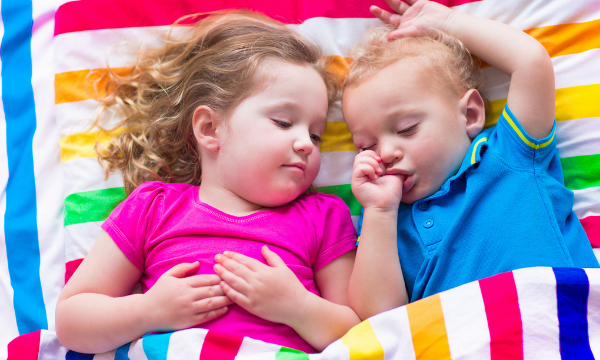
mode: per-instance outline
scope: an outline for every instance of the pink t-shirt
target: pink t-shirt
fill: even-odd
[[[143,273],[141,280],[143,293],[152,287],[161,275],[179,263],[200,261],[199,274],[213,274],[214,256],[226,250],[234,251],[259,260],[266,263],[261,253],[261,247],[265,245],[278,254],[309,291],[319,295],[314,279],[314,273],[336,258],[355,248],[356,236],[348,208],[342,200],[333,195],[319,194],[302,196],[290,204],[240,217],[229,215],[199,201],[198,187],[184,184],[167,184],[160,182],[146,182],[140,186],[114,210],[102,226],[129,260]],[[290,327],[254,316],[237,305],[232,305],[225,315],[197,327],[234,335],[245,336],[308,352],[314,352],[313,348]]]

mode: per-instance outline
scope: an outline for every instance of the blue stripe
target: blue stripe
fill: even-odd
[[[22,334],[48,328],[40,278],[40,255],[38,239],[36,193],[33,162],[32,141],[36,126],[35,104],[32,85],[31,30],[33,25],[31,0],[1,0],[1,10],[4,27],[4,35],[1,42],[2,80],[2,99],[6,121],[6,139],[9,175],[6,191],[6,207],[4,228],[9,272],[14,295],[13,302],[19,333]]]
[[[128,343],[122,346],[117,349],[115,355],[114,360],[130,360],[129,356],[128,358],[128,354],[131,344],[132,343]]]
[[[65,359],[68,360],[92,360],[94,356],[94,354],[87,354],[75,352],[76,351],[69,350],[66,354]]]
[[[148,360],[167,360],[167,354],[170,337],[172,333],[171,332],[167,333],[148,335],[143,336],[142,344],[144,352]]]
[[[587,313],[589,290],[589,282],[586,274],[583,269],[573,268],[553,268],[557,283],[557,302],[559,326],[560,338],[560,345],[561,359],[566,360],[572,359],[579,360],[594,359],[589,342],[589,338],[587,317]]]

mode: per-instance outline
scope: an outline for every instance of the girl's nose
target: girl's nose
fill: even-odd
[[[310,134],[306,134],[298,137],[294,142],[293,147],[294,151],[298,152],[302,152],[307,156],[311,154],[313,150],[315,145],[313,143],[310,137]]]

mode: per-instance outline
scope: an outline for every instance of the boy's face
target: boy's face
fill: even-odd
[[[423,60],[418,58],[411,58],[398,61],[380,70],[365,81],[344,91],[342,102],[343,114],[353,136],[354,143],[359,151],[374,150],[383,160],[382,166],[387,174],[399,174],[404,175],[402,202],[411,204],[436,192],[447,179],[457,172],[470,145],[471,139],[467,132],[466,107],[464,101],[453,86],[448,83],[438,70],[428,65],[423,65]]]

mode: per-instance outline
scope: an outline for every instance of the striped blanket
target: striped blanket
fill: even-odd
[[[103,142],[123,130],[103,131],[89,126],[97,105],[85,83],[88,76],[100,76],[108,61],[115,71],[127,71],[138,47],[160,45],[175,20],[186,14],[230,8],[250,8],[284,22],[318,43],[340,68],[352,60],[345,57],[369,28],[379,23],[367,12],[370,4],[385,6],[382,0],[347,2],[339,0],[305,1],[227,0],[90,0],[49,2],[44,0],[2,0],[2,110],[4,145],[0,147],[1,178],[6,190],[0,193],[2,240],[0,244],[0,359],[66,358],[75,359],[84,356],[68,351],[59,345],[54,334],[54,309],[60,290],[92,246],[100,231],[100,224],[125,196],[120,174],[113,174],[105,181],[92,149],[95,142]],[[600,282],[598,272],[543,268],[517,271],[475,282],[367,320],[315,358],[452,358],[589,358],[598,353],[599,331]],[[575,193],[574,209],[600,258],[600,101],[600,73],[597,62],[600,55],[600,3],[596,0],[437,0],[463,12],[508,23],[538,39],[551,55],[556,75],[557,142],[566,186]],[[171,334],[147,336],[112,353],[98,357],[166,358],[222,351],[232,357],[297,359],[307,356],[250,339],[236,339],[195,329]],[[334,109],[323,137],[321,171],[315,183],[320,191],[338,195],[347,203],[356,222],[361,209],[349,187],[351,168],[356,151],[339,109]],[[494,68],[484,68],[488,83],[486,91],[492,109],[486,125],[495,124],[506,101],[509,78]],[[186,28],[177,29],[184,37]],[[116,120],[106,119],[107,127]]]

